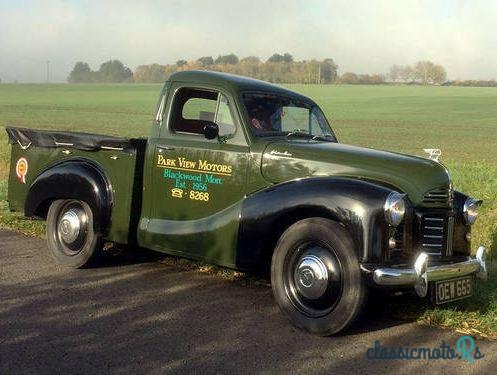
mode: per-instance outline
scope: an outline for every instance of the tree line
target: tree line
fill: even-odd
[[[393,82],[412,83],[412,82],[424,84],[441,84],[445,82],[447,78],[447,74],[445,68],[442,66],[429,61],[419,61],[412,65],[394,65],[390,68],[389,75],[390,80]]]
[[[427,60],[419,61],[412,65],[393,65],[390,69],[388,74],[358,74],[351,71],[338,75],[338,66],[332,58],[296,61],[290,53],[275,53],[265,61],[255,56],[240,58],[232,53],[215,57],[209,56],[203,56],[191,61],[180,59],[174,64],[156,64],[140,65],[133,71],[118,60],[109,60],[100,65],[99,70],[93,71],[87,62],[77,62],[68,77],[68,81],[72,83],[82,83],[105,82],[117,83],[122,82],[161,83],[167,80],[170,75],[178,71],[193,70],[211,70],[248,76],[275,83],[332,84],[408,84],[478,86],[497,86],[495,80],[485,81],[447,81],[447,75],[445,67]]]
[[[163,65],[155,64],[138,66],[134,73],[134,80],[137,82],[162,82],[166,80],[169,75],[177,71],[190,70],[209,70],[249,76],[255,78],[276,83],[316,83],[328,84],[336,81],[338,67],[331,57],[320,61],[315,59],[300,61],[295,61],[292,55],[287,53],[281,54],[276,53],[264,62],[255,56],[250,56],[239,59],[235,54],[221,55],[214,59],[212,56],[204,56],[192,61],[178,60],[175,64]]]
[[[475,87],[497,87],[497,81],[493,79],[489,80],[462,80],[448,81],[444,83],[444,85],[451,86]]]
[[[88,63],[84,62],[77,62],[67,78],[68,82],[73,83],[87,83],[108,82],[112,83],[129,82],[134,82],[133,73],[130,68],[125,66],[120,60],[110,60],[101,64],[99,70],[95,71],[92,71]]]
[[[211,70],[248,76],[276,83],[306,83],[327,84],[336,82],[338,67],[332,59],[295,61],[292,55],[288,53],[280,54],[276,53],[264,62],[255,56],[250,56],[240,59],[234,54],[221,55],[214,59],[212,56],[204,56],[192,61],[182,59],[173,64],[162,65],[158,64],[141,65],[136,68],[134,72],[118,60],[110,60],[103,63],[97,71],[93,71],[87,62],[77,62],[68,77],[68,82],[73,83],[108,82],[128,82],[157,83],[164,82],[173,72],[188,70]]]
[[[374,84],[397,83],[404,83],[430,85],[439,85],[445,83],[447,78],[447,74],[445,68],[442,66],[429,61],[419,61],[412,65],[393,65],[390,69],[388,75],[378,74],[358,74],[351,72],[347,72],[338,77],[338,83],[349,84]]]

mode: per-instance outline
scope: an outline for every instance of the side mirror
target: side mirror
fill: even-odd
[[[210,140],[213,139],[217,138],[219,135],[219,128],[217,124],[213,122],[206,122],[203,127],[203,131],[205,138]]]

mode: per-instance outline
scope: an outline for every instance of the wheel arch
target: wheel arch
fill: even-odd
[[[110,182],[101,167],[95,163],[88,160],[75,159],[59,163],[48,168],[39,175],[36,178],[31,185],[26,198],[24,209],[25,216],[29,217],[38,216],[36,217],[46,218],[50,206],[53,201],[60,199],[76,199],[84,201],[90,206],[94,214],[94,230],[99,233],[104,234],[107,232],[110,222],[112,205],[112,188]]]
[[[236,254],[236,263],[238,268],[267,272],[276,243],[286,229],[300,220],[312,217],[326,218],[342,225],[350,235],[360,259],[364,261],[380,257],[386,238],[386,223],[383,210],[385,199],[392,190],[386,187],[370,182],[346,177],[319,177],[292,181],[272,186],[246,198],[242,210],[239,238]]]
[[[275,224],[269,236],[264,236],[268,242],[265,243],[260,255],[259,262],[258,262],[263,268],[261,269],[264,273],[269,270],[272,255],[279,239],[287,229],[299,221],[310,218],[322,218],[330,220],[344,226],[347,231],[349,231],[349,229],[340,219],[337,215],[323,207],[310,205],[308,206],[286,210],[280,213],[276,219],[275,217]]]

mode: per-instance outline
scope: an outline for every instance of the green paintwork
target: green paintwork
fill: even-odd
[[[370,180],[391,186],[407,194],[410,200],[414,206],[421,206],[425,194],[430,190],[437,187],[449,188],[450,180],[445,168],[440,164],[432,160],[413,156],[333,143],[298,141],[276,141],[268,145],[262,161],[262,173],[265,178],[273,183],[278,183],[297,178],[320,176],[343,176]],[[274,152],[282,154],[286,153],[292,156],[276,156]]]
[[[247,190],[246,182],[248,167],[253,157],[248,146],[245,129],[241,122],[236,92],[228,85],[221,85],[196,79],[177,82],[172,76],[171,81],[161,95],[167,95],[164,120],[161,124],[154,124],[156,137],[149,138],[145,163],[144,191],[141,222],[137,232],[140,245],[157,250],[172,253],[177,253],[193,258],[199,258],[234,268],[234,251],[236,247],[241,205]],[[172,133],[169,128],[167,118],[174,94],[180,88],[184,86],[217,90],[228,97],[231,112],[237,128],[236,134],[225,143],[220,143],[216,140],[208,140],[199,135]],[[230,175],[220,175],[199,171],[198,168],[180,170],[157,166],[158,156],[177,161],[176,168],[180,168],[179,157],[198,164],[201,161],[232,167]],[[181,198],[173,198],[171,190],[177,187],[175,179],[165,176],[166,171],[170,175],[178,172],[194,177],[194,181],[182,180],[187,186],[181,189],[189,196],[195,182],[205,183],[208,177],[207,190],[209,201],[191,200],[188,196]]]
[[[111,181],[114,198],[109,240],[126,243],[130,231],[137,230],[138,245],[157,250],[207,260],[214,263],[233,267],[242,205],[245,196],[277,183],[305,177],[333,175],[372,180],[405,192],[415,206],[421,206],[424,193],[435,188],[446,187],[451,183],[444,166],[427,159],[327,142],[276,138],[256,138],[249,129],[247,116],[241,100],[241,91],[262,91],[279,93],[302,100],[309,100],[301,95],[281,87],[257,80],[213,72],[181,72],[172,75],[162,90],[157,106],[158,109],[163,97],[165,104],[161,122],[153,121],[146,149],[144,165],[136,165],[136,155],[110,151],[86,152],[71,149],[72,154],[68,156],[61,153],[65,148],[47,149],[32,147],[25,151],[14,145],[11,166],[15,169],[15,162],[21,155],[29,159],[28,184],[19,184],[12,169],[9,184],[9,201],[12,209],[22,210],[29,185],[39,173],[53,164],[72,157],[88,158],[101,165]],[[197,135],[174,133],[170,131],[168,118],[175,92],[182,87],[203,88],[220,92],[227,98],[237,129],[236,133],[224,143]],[[143,192],[141,213],[131,211],[130,205],[135,168],[143,168]],[[208,180],[209,201],[194,200],[187,198],[195,182],[204,183]],[[232,167],[230,173],[214,175],[200,169],[200,161]],[[178,187],[174,173],[182,172],[182,198],[174,197],[172,189]],[[130,216],[140,214],[139,228],[130,228]],[[184,158],[195,163],[195,167],[181,168],[178,158]],[[175,165],[158,165],[160,158],[176,160]],[[116,161],[110,156],[119,156]]]
[[[121,243],[127,243],[128,237],[131,213],[131,200],[133,180],[133,172],[135,168],[136,154],[119,151],[104,150],[96,151],[84,151],[68,147],[50,148],[36,147],[32,146],[25,150],[15,144],[12,148],[12,153],[10,167],[8,197],[10,208],[17,211],[24,211],[24,203],[30,186],[39,174],[54,165],[67,160],[78,158],[89,159],[100,166],[111,182],[113,195],[112,222],[107,236],[109,240]],[[16,162],[21,157],[25,157],[28,161],[28,171],[25,184],[18,181],[15,170]],[[116,160],[110,157],[117,157]]]

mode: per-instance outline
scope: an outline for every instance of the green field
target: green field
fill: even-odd
[[[398,86],[335,86],[295,85],[292,88],[314,99],[324,110],[341,142],[420,155],[423,148],[442,148],[443,160],[451,174],[455,188],[484,200],[484,205],[473,234],[474,244],[483,244],[497,255],[497,88],[489,88]],[[152,114],[161,86],[132,84],[124,85],[13,85],[1,84],[0,89],[0,124],[43,129],[75,130],[126,136],[146,136],[152,120]],[[441,325],[464,329],[471,328],[497,337],[497,284],[495,266],[490,279],[472,301],[441,309],[424,310],[416,315],[420,320]],[[0,132],[0,226],[20,229],[26,233],[41,234],[43,229],[42,223],[24,219],[7,211],[6,196],[6,181],[8,172],[9,152],[6,133]]]

